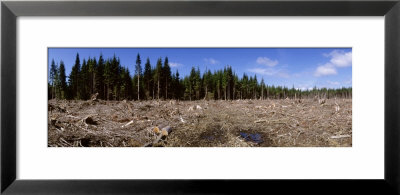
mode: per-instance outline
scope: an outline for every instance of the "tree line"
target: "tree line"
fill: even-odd
[[[144,70],[142,70],[142,61],[139,53],[137,54],[135,67],[135,72],[133,77],[130,76],[129,69],[121,65],[119,57],[114,56],[105,60],[101,54],[98,59],[92,58],[80,60],[79,53],[77,53],[75,62],[68,77],[66,75],[64,62],[60,61],[59,66],[53,59],[50,66],[48,86],[48,99],[75,99],[86,100],[90,99],[92,95],[98,93],[97,98],[105,100],[139,100],[162,99],[194,100],[207,99],[225,100],[246,99],[284,99],[289,98],[293,99],[310,98],[352,98],[352,88],[339,88],[335,89],[321,88],[314,87],[313,89],[302,90],[292,87],[267,85],[262,78],[259,83],[256,75],[250,76],[245,73],[240,78],[229,65],[220,70],[212,71],[208,69],[201,73],[199,68],[192,67],[189,75],[185,76],[181,79],[178,70],[172,74],[168,58],[158,58],[154,67],[148,57],[144,64]]]

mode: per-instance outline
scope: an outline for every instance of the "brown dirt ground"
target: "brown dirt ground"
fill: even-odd
[[[49,100],[48,123],[48,147],[132,147],[143,146],[154,141],[158,135],[152,130],[157,126],[163,127],[168,126],[172,127],[172,132],[158,142],[150,145],[154,146],[175,147],[352,147],[352,102],[348,99],[327,99],[324,104],[318,100],[305,99],[301,100],[249,100],[221,101],[124,101],[81,101]]]

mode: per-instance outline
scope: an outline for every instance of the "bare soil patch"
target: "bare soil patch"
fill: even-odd
[[[150,146],[179,147],[327,147],[347,147],[352,146],[352,103],[350,99],[330,99],[323,101],[309,99],[297,100],[256,100],[210,101],[108,101],[99,100],[93,101],[81,101],[49,100],[48,123],[48,147],[133,147]],[[172,131],[166,135],[161,135],[161,127],[170,126]],[[160,134],[154,131],[154,127],[160,127]]]

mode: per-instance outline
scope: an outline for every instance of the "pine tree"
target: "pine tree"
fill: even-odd
[[[109,100],[110,89],[111,81],[112,81],[111,74],[111,64],[109,60],[107,60],[105,64],[104,75],[104,82],[106,87],[105,90],[105,94],[106,94],[104,98],[107,98],[105,99]]]
[[[50,75],[49,73],[50,78],[51,92],[51,99],[54,99],[56,96],[56,89],[58,74],[57,65],[55,63],[54,59],[52,59],[50,70]]]
[[[202,87],[201,86],[201,77],[200,70],[198,67],[195,73],[194,89],[195,89],[196,100],[200,99],[200,92]]]
[[[192,67],[189,78],[189,99],[191,100],[193,96],[193,91],[195,90],[194,87],[196,84],[196,71],[194,67]]]
[[[67,97],[67,85],[66,81],[65,66],[63,61],[60,62],[59,73],[60,87],[61,95],[61,99],[66,99]]]
[[[242,79],[242,85],[243,95],[244,99],[247,99],[248,97],[248,93],[249,89],[248,84],[248,77],[246,73],[244,73]]]
[[[180,82],[179,73],[177,69],[175,76],[174,77],[174,96],[176,99],[180,99],[181,97],[181,86]]]
[[[205,92],[205,94],[204,99],[208,99],[208,95],[209,87],[211,84],[211,71],[206,69],[206,70],[203,75],[203,84]]]
[[[90,94],[94,94],[96,91],[96,76],[97,62],[95,58],[91,59],[89,58],[88,62],[90,78],[89,77],[90,83]]]
[[[106,85],[104,81],[104,71],[105,67],[104,60],[102,54],[100,54],[99,60],[97,66],[97,67],[95,70],[96,79],[95,80],[95,84],[96,90],[99,94],[99,96],[97,96],[101,99],[105,99],[106,97],[106,93],[105,95],[106,89]]]
[[[237,97],[237,88],[239,84],[239,79],[238,77],[234,72],[233,77],[233,97],[231,98],[236,99]]]
[[[71,92],[71,98],[75,99],[79,99],[81,98],[79,93],[78,92],[79,81],[80,75],[80,62],[79,55],[77,52],[75,63],[72,68],[69,77],[69,84]]]
[[[255,99],[257,99],[257,88],[258,82],[257,81],[257,77],[255,74],[254,79],[252,85],[253,92],[254,98]]]
[[[189,99],[191,102],[192,96],[192,88],[190,76],[185,76],[183,80],[184,90],[185,88],[184,93],[184,99],[188,100],[186,99]]]
[[[223,82],[223,74],[222,70],[218,70],[220,71],[217,71],[215,75],[216,79],[216,87],[217,95],[217,99],[222,99]]]
[[[122,82],[122,86],[121,90],[122,92],[122,96],[124,99],[128,99],[128,100],[132,99],[132,91],[133,87],[132,82],[130,75],[129,69],[127,68],[122,68],[121,76]]]
[[[118,74],[120,73],[119,58],[118,60],[115,54],[114,55],[110,64],[110,80],[111,78],[110,86],[111,84],[110,88],[112,89],[112,92],[111,92],[113,100],[118,100],[119,98],[120,82],[120,78],[119,80],[120,75]]]
[[[78,89],[79,89],[80,99],[86,100],[90,98],[90,88],[89,90],[90,79],[89,67],[85,59],[83,59],[79,80]]]
[[[227,83],[227,91],[228,97],[226,98],[231,99],[232,88],[233,84],[233,78],[232,74],[233,75],[231,66],[227,66],[226,75],[227,79],[226,77]]]
[[[160,99],[160,82],[162,74],[162,61],[160,57],[157,61],[157,62],[154,75],[154,80],[156,81],[157,85],[157,98]]]
[[[144,71],[143,79],[146,86],[146,98],[149,99],[151,91],[151,90],[152,84],[151,86],[152,80],[152,70],[150,62],[150,60],[151,59],[147,58]]]
[[[166,57],[164,61],[163,72],[165,83],[164,82],[165,88],[165,99],[168,99],[168,90],[170,86],[171,78],[171,72],[169,64],[168,57]]]
[[[228,81],[228,77],[226,67],[225,67],[223,71],[222,80],[222,87],[224,91],[224,99],[227,100],[227,91]]]
[[[264,87],[265,83],[264,85],[264,80],[262,77],[261,84],[261,99],[264,100]]]
[[[137,55],[136,62],[135,71],[137,78],[137,99],[140,100],[140,80],[142,72],[141,63],[141,59],[139,53]]]

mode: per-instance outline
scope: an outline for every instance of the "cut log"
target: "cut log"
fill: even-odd
[[[161,133],[163,136],[167,136],[171,133],[172,129],[170,126],[165,126],[167,127],[162,128]]]
[[[163,128],[162,127],[161,131],[160,131],[160,127],[155,127],[153,130],[153,131],[157,129],[161,132],[162,133],[156,133],[158,134],[156,138],[157,139],[155,139],[151,142],[149,142],[143,145],[143,147],[150,147],[155,145],[160,142],[160,141],[164,139],[172,132],[172,128],[169,126],[167,126]]]
[[[159,134],[161,131],[161,127],[157,126],[153,128],[153,132],[157,134]]]

